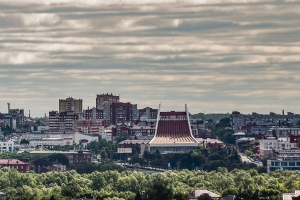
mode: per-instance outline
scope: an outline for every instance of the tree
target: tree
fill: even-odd
[[[188,194],[187,193],[183,193],[182,192],[178,193],[175,193],[173,197],[173,199],[178,200],[189,200],[190,199]]]
[[[142,200],[142,198],[140,193],[139,190],[136,194],[135,198],[133,199],[136,200]]]
[[[65,155],[61,154],[57,153],[59,154],[52,154],[47,157],[47,160],[49,160],[49,162],[57,162],[63,165],[64,165],[68,166],[69,164],[69,160]]]
[[[148,200],[172,200],[173,198],[173,192],[171,188],[169,188],[165,185],[161,183],[156,183],[152,185],[152,187],[147,189],[146,193],[148,197]]]
[[[210,194],[205,193],[201,194],[198,198],[197,196],[197,200],[213,200],[213,198],[208,195]]]

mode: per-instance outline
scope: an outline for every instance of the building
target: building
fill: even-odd
[[[37,131],[49,131],[49,126],[38,126],[37,129]]]
[[[29,140],[29,146],[32,147],[39,147],[43,146],[44,147],[48,147],[52,148],[54,146],[62,146],[67,145],[80,144],[81,141],[85,147],[87,143],[88,143],[92,141],[98,141],[98,136],[95,136],[91,134],[86,134],[79,132],[68,132],[64,131],[66,132],[36,132],[28,134],[23,134],[21,139],[25,139]]]
[[[195,190],[191,192],[190,195],[191,198],[196,199],[200,196],[204,194],[206,194],[214,200],[221,200],[222,198],[221,196],[210,191],[206,190]]]
[[[92,109],[88,109],[83,111],[83,118],[86,119],[93,120],[97,120],[104,119],[103,116],[104,118],[103,114],[103,110],[98,109],[94,107]]]
[[[31,152],[24,151],[19,153],[23,154],[27,154],[35,156],[35,155],[48,156],[52,154],[62,154],[66,156],[69,160],[70,163],[73,164],[84,162],[92,162],[92,154],[90,151],[86,151],[80,150],[78,151],[29,151]]]
[[[30,165],[19,160],[15,159],[0,159],[0,166],[3,167],[7,167],[13,169],[13,168],[17,170],[17,171],[21,173],[25,173],[29,171],[30,169]]]
[[[93,120],[81,119],[76,121],[77,125],[76,125],[78,133],[79,132],[81,132],[87,134],[95,134],[102,135],[104,133],[104,129],[105,121],[103,120]]]
[[[150,148],[150,152],[153,153],[158,150],[162,153],[184,153],[189,152],[198,146],[199,143],[192,135],[189,117],[189,113],[186,104],[185,107],[185,111],[181,112],[169,111],[171,112],[160,112],[160,104],[159,107],[154,138],[149,142]]]
[[[49,114],[49,131],[72,131],[76,130],[76,122],[79,118],[79,114],[74,112],[75,111],[70,111],[62,112],[58,113],[57,111],[50,111]]]
[[[139,120],[142,121],[156,121],[157,117],[158,109],[154,109],[149,107],[145,107],[147,108],[139,109],[138,112]]]
[[[273,112],[271,112],[268,114],[259,114],[255,112],[251,114],[241,114],[241,113],[237,111],[233,111],[231,115],[230,116],[231,120],[231,124],[234,131],[239,131],[248,126],[251,130],[251,127],[262,126],[284,126],[293,127],[297,126],[300,122],[300,116],[299,114],[295,114],[291,112],[287,112],[287,114],[285,114],[282,110],[282,114],[277,114]]]
[[[60,112],[65,112],[72,111],[76,113],[81,113],[82,111],[82,99],[75,99],[71,97],[69,97],[65,99],[59,99],[59,112],[62,113]]]
[[[112,103],[110,106],[110,123],[114,125],[119,124],[130,122],[134,119],[132,117],[133,115],[132,108],[136,106],[137,105],[132,105],[131,103],[127,102],[128,103],[119,102],[117,103]]]
[[[100,110],[104,110],[104,106],[106,102],[109,105],[113,104],[111,103],[115,103],[119,102],[120,96],[113,95],[112,93],[110,94],[106,93],[108,94],[98,94],[96,97],[96,108]]]
[[[280,195],[280,200],[300,200],[300,190],[297,190],[292,193],[284,193]]]
[[[8,141],[4,141],[0,142],[0,151],[1,153],[6,152],[12,152],[21,146],[15,143],[17,142],[10,140]]]
[[[151,141],[149,140],[138,140],[132,139],[134,140],[126,140],[122,141],[117,144],[118,148],[119,149],[126,149],[124,148],[128,149],[129,148],[133,154],[138,153],[142,155],[145,150],[146,144],[147,144]],[[119,152],[121,150],[117,151]],[[139,152],[136,152],[137,151]]]
[[[222,148],[226,147],[225,146],[223,142],[217,139],[205,138],[207,139],[200,138],[196,138],[199,143],[199,145],[200,145],[207,148],[215,150]]]

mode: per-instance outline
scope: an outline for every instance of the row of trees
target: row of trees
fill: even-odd
[[[187,169],[191,170],[198,169],[202,169],[207,171],[211,171],[216,170],[220,167],[226,167],[230,171],[234,169],[246,169],[244,170],[255,168],[260,172],[266,172],[266,168],[264,167],[257,168],[256,164],[250,163],[242,163],[239,158],[238,154],[233,146],[229,146],[224,149],[219,149],[213,150],[203,147],[198,147],[194,150],[188,153],[161,154],[158,152],[151,154],[145,152],[143,158],[136,154],[128,161],[132,164],[149,165],[153,167],[168,169],[168,163],[170,163],[170,169],[180,170],[181,169]]]
[[[14,169],[4,168],[0,168],[0,190],[6,193],[8,200],[12,199],[33,200],[66,199],[70,199],[76,197],[86,197],[99,199],[110,199],[133,200],[139,192],[141,197],[149,197],[146,199],[156,200],[161,199],[159,194],[165,194],[163,199],[168,200],[174,198],[178,200],[183,199],[192,191],[198,189],[206,189],[221,195],[234,194],[245,199],[279,199],[279,194],[283,192],[292,192],[300,187],[300,171],[278,171],[268,174],[260,174],[255,170],[234,170],[230,172],[225,168],[218,168],[218,170],[210,172],[200,171],[190,171],[186,170],[174,172],[169,172],[146,175],[141,173],[124,171],[120,173],[116,171],[95,172],[88,174],[78,174],[74,170],[62,173],[54,172],[55,171],[42,174],[28,173],[23,174],[19,173]]]

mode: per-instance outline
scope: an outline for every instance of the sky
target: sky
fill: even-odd
[[[11,108],[23,108],[27,114],[31,109],[31,116],[42,116],[52,110],[58,110],[58,99],[70,97],[83,99],[83,108],[94,107],[96,94],[109,93],[120,95],[120,101],[138,104],[138,109],[148,106],[156,108],[160,102],[163,110],[183,110],[186,102],[191,113],[229,113],[235,110],[245,113],[257,112],[262,113],[288,111],[299,113],[300,91],[300,2],[291,0],[111,0],[28,0],[24,1],[0,0],[0,112],[7,113],[7,102],[11,102]]]

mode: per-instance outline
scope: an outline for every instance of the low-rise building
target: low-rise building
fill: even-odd
[[[80,119],[81,120],[77,120],[77,131],[82,132],[88,134],[88,133],[102,135],[104,131],[104,127],[105,123],[104,120],[96,120]]]
[[[15,143],[15,141],[10,140],[8,141],[0,142],[0,150],[1,154],[3,152],[13,152],[16,148],[21,147]]]
[[[62,154],[66,156],[69,160],[70,163],[73,164],[84,162],[92,162],[92,153],[89,151],[82,151],[84,150],[76,151],[25,151],[27,150],[18,153],[25,154],[29,154],[34,156],[35,155],[47,156],[53,154]]]
[[[30,165],[27,163],[25,163],[19,160],[15,159],[0,159],[0,165],[1,167],[5,167],[17,169],[20,173],[25,173],[29,171],[30,169]]]

